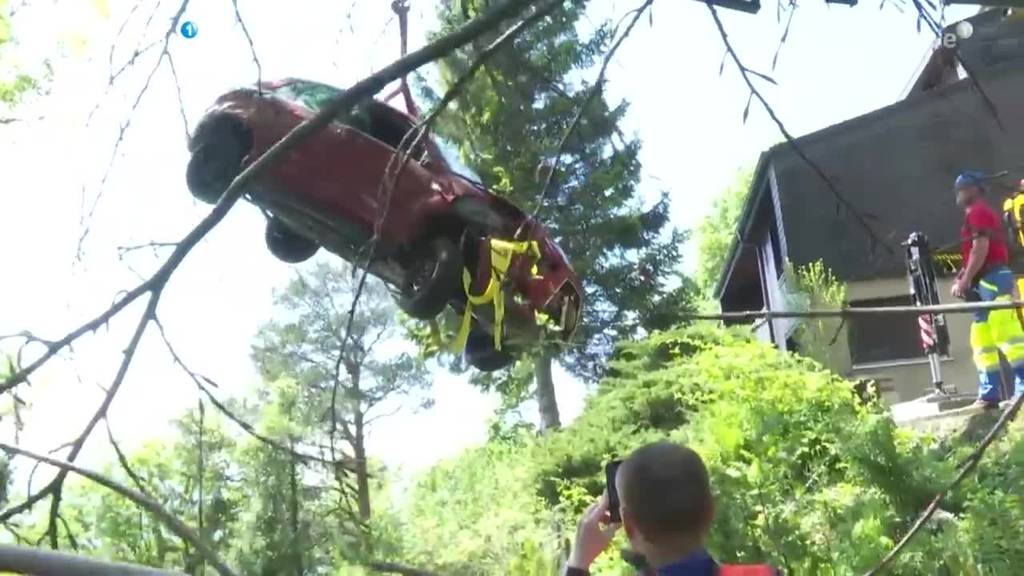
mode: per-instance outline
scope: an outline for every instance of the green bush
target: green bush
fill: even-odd
[[[405,554],[413,565],[461,567],[461,574],[548,574],[558,560],[559,530],[565,546],[580,510],[603,490],[602,463],[651,440],[668,437],[695,447],[707,461],[716,495],[716,520],[708,542],[712,553],[727,563],[766,561],[785,567],[793,574],[860,574],[870,568],[890,549],[937,490],[953,477],[954,463],[966,448],[957,449],[946,461],[934,439],[897,428],[881,405],[860,401],[850,383],[828,372],[816,362],[751,341],[745,333],[701,326],[664,332],[622,347],[580,417],[562,431],[543,437],[521,434],[499,439],[435,467],[419,481],[401,512],[404,533],[416,541],[406,543]],[[997,444],[978,479],[956,494],[947,509],[959,512],[954,522],[927,528],[895,562],[893,574],[1012,574],[1011,566],[1024,562],[1024,501],[1019,493],[1024,483],[1024,449],[1019,431]],[[615,554],[607,554],[593,570],[607,576],[630,573]]]
[[[435,567],[442,573],[474,575],[479,574],[549,574],[554,573],[557,541],[552,514],[536,494],[537,470],[530,453],[532,440],[524,436],[518,442],[496,441],[466,452],[454,460],[437,465],[423,476],[409,492],[401,521],[401,533],[407,561],[410,565]]]

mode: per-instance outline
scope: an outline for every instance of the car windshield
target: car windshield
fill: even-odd
[[[320,111],[327,102],[343,92],[341,89],[326,85],[308,81],[292,81],[273,90],[274,94],[315,111]]]
[[[452,171],[470,180],[478,183],[481,181],[478,175],[461,161],[459,152],[453,145],[435,134],[434,140],[443,159],[448,165]]]

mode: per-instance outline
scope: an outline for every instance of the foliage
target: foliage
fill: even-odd
[[[744,333],[699,326],[655,334],[645,340],[621,345],[599,390],[589,399],[582,415],[571,425],[545,438],[509,433],[431,470],[417,485],[401,518],[407,534],[447,534],[438,543],[406,545],[409,558],[429,562],[429,551],[442,556],[439,566],[457,566],[461,560],[480,567],[473,574],[506,574],[509,566],[556,560],[555,550],[515,546],[520,542],[555,542],[569,532],[582,508],[603,489],[602,463],[649,441],[667,437],[692,445],[705,457],[716,493],[717,518],[707,544],[722,561],[743,562],[769,561],[795,574],[861,574],[886,553],[931,497],[953,475],[953,465],[965,448],[947,454],[934,440],[896,427],[880,405],[859,400],[851,384],[829,373],[817,363],[750,340]],[[946,507],[957,515],[955,521],[923,533],[897,561],[893,573],[930,576],[939,573],[1013,574],[1009,567],[1024,551],[1020,525],[1021,501],[1015,490],[1024,456],[1019,429],[996,446],[997,454],[986,462],[978,483],[956,495]],[[595,569],[594,574],[629,574],[615,554],[609,554]],[[516,535],[498,539],[492,530],[496,520]],[[444,550],[443,541],[458,542],[458,554]],[[464,536],[478,533],[489,535],[476,542]]]
[[[735,230],[751,185],[754,171],[751,167],[738,171],[733,182],[715,198],[708,213],[702,220],[696,230],[696,238],[698,246],[698,255],[697,268],[695,276],[697,284],[705,298],[710,298],[724,266],[730,248],[735,238]]]
[[[793,308],[797,310],[832,308],[840,308],[846,304],[847,295],[846,286],[835,277],[822,261],[818,260],[802,267],[793,267],[787,263],[786,277],[793,283],[787,287],[791,293],[791,300],[799,300]],[[807,318],[801,320],[793,335],[800,353],[839,373],[845,372],[849,361],[848,347],[839,339],[842,335],[843,320],[838,318]]]
[[[9,108],[17,104],[23,94],[36,86],[35,80],[30,76],[18,71],[11,61],[10,49],[15,41],[12,35],[9,0],[0,0],[0,70],[2,74],[0,78],[0,105]]]
[[[974,445],[954,438],[944,443],[896,427],[881,405],[859,399],[852,386],[812,361],[751,340],[747,332],[702,325],[661,332],[618,346],[607,373],[576,422],[547,436],[536,436],[520,425],[496,425],[491,441],[431,468],[400,493],[384,474],[374,487],[375,513],[365,527],[353,531],[351,504],[330,473],[256,440],[226,433],[221,417],[193,411],[180,421],[178,438],[148,445],[129,459],[141,487],[201,532],[224,557],[246,574],[359,574],[358,565],[369,557],[457,574],[552,574],[564,557],[568,537],[581,510],[603,490],[602,463],[649,441],[668,437],[695,447],[707,462],[716,496],[716,521],[707,541],[710,551],[723,562],[772,562],[795,574],[860,575],[886,553]],[[1012,574],[1024,557],[1024,504],[1017,488],[1024,479],[1024,428],[1019,424],[993,445],[975,480],[969,481],[943,505],[952,518],[926,529],[897,560],[892,573],[927,576],[938,574]],[[92,484],[70,483],[63,515],[78,544],[85,553],[205,574],[197,556],[147,515]],[[304,435],[300,383],[282,379],[263,386],[259,407],[231,406],[256,423],[261,435],[287,439]],[[631,573],[615,553],[603,556],[592,573],[607,576]],[[136,482],[117,466],[106,472],[124,483]]]
[[[224,554],[239,536],[236,530],[238,515],[243,506],[242,487],[233,473],[236,465],[232,456],[237,443],[226,432],[220,419],[206,415],[200,427],[199,411],[184,416],[177,424],[178,436],[163,442],[150,442],[132,455],[130,465],[134,479],[117,464],[108,465],[105,474],[155,498],[168,510],[196,529],[213,549]],[[203,564],[202,558],[146,512],[125,502],[119,495],[75,477],[68,485],[64,510],[70,527],[69,533],[84,550],[96,556],[156,566],[184,568],[188,573],[197,574]]]
[[[404,543],[409,564],[435,567],[442,574],[551,574],[555,572],[554,559],[557,539],[552,536],[551,526],[554,519],[533,489],[537,471],[528,451],[529,437],[525,435],[512,440],[492,442],[485,446],[467,451],[456,460],[439,464],[419,479],[409,493],[403,514],[408,520],[403,523]]]
[[[361,519],[370,517],[370,471],[367,465],[366,438],[373,423],[384,416],[397,400],[411,398],[424,405],[429,402],[422,394],[429,383],[423,363],[401,349],[400,326],[396,320],[396,309],[385,287],[377,280],[369,280],[364,287],[349,330],[348,305],[353,299],[357,279],[348,266],[338,267],[320,264],[310,274],[299,274],[276,299],[283,320],[268,322],[261,330],[254,348],[254,359],[268,382],[289,377],[297,381],[294,416],[281,415],[279,420],[310,432],[305,440],[330,446],[335,457],[345,452],[356,461],[355,487]],[[296,430],[282,430],[283,436],[297,440],[302,434]],[[338,442],[347,449],[335,448]]]
[[[627,109],[626,103],[610,103],[601,90],[587,103],[574,134],[568,138],[560,156],[555,156],[563,136],[593,87],[579,78],[595,67],[613,39],[607,22],[586,35],[580,25],[585,2],[572,2],[523,33],[513,44],[495,54],[455,100],[451,114],[444,115],[436,131],[459,146],[462,158],[489,188],[528,212],[538,210],[539,219],[567,255],[585,287],[586,312],[575,343],[557,359],[576,375],[594,380],[603,372],[604,361],[618,339],[676,323],[689,304],[689,283],[675,279],[683,235],[668,226],[668,195],[663,193],[653,204],[645,207],[638,185],[640,177],[639,141],[622,136],[619,126]],[[521,366],[496,375],[478,377],[476,382],[518,401],[527,396],[534,369]],[[497,36],[498,32],[439,62],[442,90],[451,86],[469,66],[481,49]],[[482,9],[482,1],[444,3],[439,13],[442,35]],[[553,182],[544,199],[540,197],[546,169],[554,168]],[[537,362],[551,363],[552,350],[533,351]],[[454,330],[451,317],[445,327],[448,334]],[[437,95],[426,89],[428,99],[437,101]]]

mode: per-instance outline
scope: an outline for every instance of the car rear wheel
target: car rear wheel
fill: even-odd
[[[473,367],[483,372],[493,372],[507,367],[513,363],[515,359],[514,355],[504,348],[500,351],[495,349],[493,335],[474,322],[467,339],[464,356],[467,362]]]
[[[213,204],[217,202],[234,179],[242,171],[242,164],[249,151],[249,145],[245,129],[234,122],[224,120],[214,125],[202,135],[202,139],[193,152],[187,167],[186,176],[186,183],[193,196],[205,203]]]
[[[275,218],[270,218],[267,223],[265,235],[266,244],[269,250],[275,257],[284,262],[294,264],[303,262],[311,258],[319,250],[319,244],[293,231],[283,222]]]
[[[440,236],[431,240],[411,256],[404,284],[401,288],[401,293],[397,300],[399,307],[410,316],[417,319],[431,319],[441,313],[462,287],[463,258],[456,243],[446,237]]]

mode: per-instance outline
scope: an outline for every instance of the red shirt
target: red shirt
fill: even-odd
[[[982,270],[987,269],[991,266],[1006,265],[1008,261],[1008,250],[1005,240],[1001,221],[997,213],[982,200],[977,200],[966,209],[964,224],[961,230],[961,251],[963,259],[963,268],[966,269],[974,238],[978,236],[986,236],[989,240],[989,247]]]

